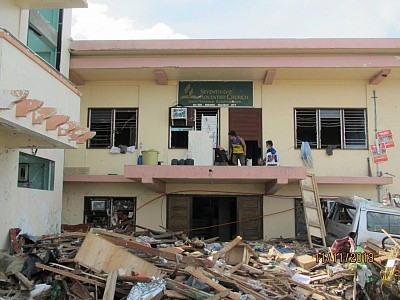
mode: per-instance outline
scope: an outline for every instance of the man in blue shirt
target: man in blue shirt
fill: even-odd
[[[277,152],[273,147],[273,143],[271,140],[267,140],[269,141],[266,141],[266,147],[267,151],[266,152],[265,165],[268,166],[279,166],[279,162]]]

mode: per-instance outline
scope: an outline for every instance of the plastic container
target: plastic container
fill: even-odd
[[[158,156],[159,152],[157,150],[153,149],[148,149],[150,150],[143,150],[142,153],[142,159],[143,165],[158,165]]]

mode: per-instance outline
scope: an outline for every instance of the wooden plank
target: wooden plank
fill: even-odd
[[[117,280],[118,274],[118,270],[114,270],[110,272],[107,278],[107,281],[103,297],[103,300],[113,300],[114,298],[115,291]]]
[[[223,298],[228,296],[231,293],[227,290],[225,291],[223,291],[216,294],[206,299],[207,300],[218,300],[223,299]]]
[[[142,244],[132,240],[124,240],[110,236],[110,232],[100,232],[101,235],[105,235],[104,238],[109,241],[116,245],[141,252],[146,253],[149,255],[158,256],[166,259],[172,261],[176,261],[176,254],[167,252],[160,249],[145,246]],[[182,256],[182,263],[195,265],[198,266],[204,266],[204,263],[202,261],[190,256]]]
[[[204,275],[201,271],[198,270],[193,267],[188,267],[184,269],[190,274],[198,279],[202,280],[203,282],[211,287],[217,291],[220,292],[227,290],[225,287],[214,281],[208,277]],[[230,292],[228,298],[235,300],[240,300],[240,297],[232,292]]]
[[[68,238],[66,239],[73,238],[85,238],[87,234],[82,232],[67,232],[65,233],[49,235],[44,235],[38,240],[40,241],[56,239],[61,239]]]
[[[227,244],[220,250],[214,255],[213,260],[215,262],[221,257],[222,257],[229,251],[239,243],[242,239],[242,237],[238,236],[236,238]]]
[[[192,287],[171,279],[169,278],[165,278],[166,284],[167,289],[171,289],[177,291],[182,294],[187,296],[192,299],[198,300],[201,299],[205,299],[211,296],[209,294],[199,290]]]
[[[160,271],[156,266],[129,252],[125,248],[118,246],[107,240],[99,236],[90,233],[87,236],[81,246],[75,258],[75,261],[86,267],[88,267],[98,272],[102,272],[109,273],[114,270],[122,268],[126,270],[150,277],[157,277],[160,275]]]
[[[173,290],[165,290],[164,293],[165,296],[172,299],[185,300],[191,299],[190,298],[177,291]]]
[[[18,272],[13,275],[21,282],[21,283],[26,289],[30,291],[34,290],[34,286],[33,283],[28,280],[22,273]]]
[[[241,262],[239,263],[227,272],[231,273],[229,274],[232,274],[236,272],[243,266],[244,262]]]
[[[70,289],[70,291],[81,299],[93,299],[90,294],[88,290],[78,281],[77,280],[73,280],[74,282]],[[65,281],[62,282],[66,285]],[[68,294],[68,291],[67,292]]]

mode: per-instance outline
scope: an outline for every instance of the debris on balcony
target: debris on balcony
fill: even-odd
[[[15,230],[10,231],[14,249],[21,249],[19,253],[12,255],[0,254],[0,299],[207,299],[254,299],[258,300],[275,299],[385,299],[384,295],[399,296],[398,283],[400,270],[398,263],[400,248],[398,243],[390,238],[392,245],[383,247],[378,241],[370,240],[356,248],[354,252],[348,252],[344,249],[324,248],[310,249],[307,240],[275,239],[267,241],[245,241],[239,236],[229,242],[223,243],[218,242],[218,237],[206,240],[188,237],[182,232],[157,231],[134,225],[132,227],[143,231],[123,232],[119,229],[111,230],[90,229],[88,225],[63,226],[64,233],[44,236],[38,238],[22,235],[15,241]],[[68,229],[81,231],[67,232]]]

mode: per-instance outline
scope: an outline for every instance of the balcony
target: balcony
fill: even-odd
[[[87,8],[88,4],[86,0],[15,0],[16,5],[17,5],[22,9],[54,9],[75,8]]]
[[[80,115],[80,102],[81,94],[72,83],[31,51],[17,39],[5,30],[0,29],[0,125],[0,138],[6,142],[6,147],[13,148],[55,148],[62,149],[75,148],[77,143],[83,143],[96,134],[85,128],[80,127],[77,121]]]

